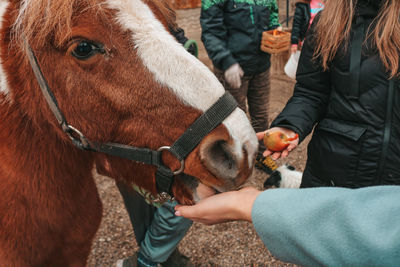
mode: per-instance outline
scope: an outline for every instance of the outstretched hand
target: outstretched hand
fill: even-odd
[[[299,142],[299,138],[296,138],[296,139],[289,142],[289,144],[284,150],[280,151],[272,151],[267,148],[263,153],[264,156],[271,156],[272,159],[275,160],[279,159],[280,157],[284,158],[288,156],[290,152],[296,148]],[[292,138],[296,136],[295,132],[289,129],[281,127],[274,127],[262,132],[260,132],[256,133],[258,140],[262,140],[264,137],[265,133],[271,133],[277,131],[279,131],[285,134],[290,138]]]
[[[200,222],[207,225],[211,225],[224,222],[240,220],[245,220],[251,222],[251,212],[255,199],[262,192],[252,187],[247,187],[240,190],[221,193],[204,199],[195,205],[191,206],[177,205],[175,208],[176,212],[175,213],[176,216],[182,216],[196,222]]]

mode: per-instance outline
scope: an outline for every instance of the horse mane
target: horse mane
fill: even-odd
[[[70,36],[73,23],[73,17],[82,13],[88,8],[97,8],[97,14],[103,14],[106,6],[104,0],[22,0],[13,28],[13,36],[20,45],[24,44],[23,40],[30,42],[34,40],[38,46],[44,46],[49,37],[53,40],[55,46],[61,46]],[[176,15],[168,0],[143,0],[154,12],[156,16],[161,16],[160,19],[163,20],[167,27],[174,29],[177,27],[176,22]]]
[[[169,0],[145,0],[145,3],[149,5],[150,7],[154,7],[153,12],[157,15],[161,15],[161,18],[165,20],[165,23],[167,27],[174,29],[178,28],[178,26],[176,22],[176,15],[175,11],[172,7],[172,5]]]
[[[50,36],[58,47],[60,45],[69,38],[71,32],[73,15],[84,10],[85,7],[95,7],[97,6],[101,8],[101,4],[99,0],[22,0],[20,6],[13,28],[13,35],[16,40],[22,44],[23,38],[29,42],[33,40],[40,46],[44,45]]]

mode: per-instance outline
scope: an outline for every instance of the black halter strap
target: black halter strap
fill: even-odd
[[[59,108],[57,101],[48,84],[41,70],[33,51],[28,44],[26,44],[28,57],[29,61],[40,87],[44,97],[62,129],[70,138],[75,146],[83,150],[100,152],[146,164],[157,166],[156,179],[156,184],[158,192],[158,196],[160,203],[171,198],[171,189],[174,176],[184,171],[184,160],[187,156],[200,142],[204,137],[214,129],[237,108],[237,103],[233,97],[227,92],[192,124],[179,138],[172,146],[164,146],[155,151],[147,148],[139,148],[122,144],[114,143],[98,143],[88,140],[79,130],[68,124],[67,120]],[[178,170],[173,171],[162,163],[162,151],[169,151],[182,163]]]

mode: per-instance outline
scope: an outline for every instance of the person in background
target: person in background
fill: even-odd
[[[297,71],[294,93],[283,110],[272,123],[270,131],[281,130],[291,137],[298,133],[299,139],[292,142],[288,148],[281,152],[266,151],[265,155],[271,155],[275,159],[287,155],[309,134],[313,132],[312,138],[308,146],[308,156],[302,179],[301,187],[333,186],[355,188],[377,185],[400,185],[400,179],[400,126],[400,93],[398,80],[400,56],[400,2],[391,0],[338,0],[326,2],[325,8],[318,14],[307,35],[302,50]]]
[[[324,8],[324,0],[301,0],[296,2],[295,7],[295,11],[293,19],[291,37],[291,53],[295,53],[296,51],[300,50],[305,37],[307,32],[313,21],[316,14]]]
[[[185,35],[185,34],[184,30],[177,25],[174,27],[170,27],[169,30],[174,36],[177,41],[184,46],[185,49],[191,54],[197,58],[198,56],[198,46],[196,41],[192,39],[188,39]]]
[[[146,192],[138,188],[133,189],[126,185],[121,183],[116,184],[122,196],[132,224],[139,250],[131,257],[117,261],[116,267],[154,267],[158,266],[167,267],[189,267],[194,266],[188,257],[182,254],[177,248],[178,244],[182,240],[192,224],[190,220],[180,217],[174,216],[174,208],[177,203],[176,201],[168,201],[161,205],[157,205],[157,203],[152,203],[151,199],[146,198]]]
[[[263,52],[260,48],[261,44],[262,32],[281,27],[278,20],[278,8],[276,0],[254,1],[224,0],[220,1],[202,0],[200,20],[202,31],[201,39],[214,66],[214,72],[227,91],[231,93],[237,101],[240,108],[249,113],[254,131],[265,131],[268,127],[268,111],[270,88],[270,54]],[[257,158],[256,166],[269,174],[277,167],[269,157],[263,157],[261,152],[265,150],[264,144],[260,142],[260,152]]]
[[[262,192],[250,187],[235,191],[218,194],[203,200],[193,206],[176,206],[176,215],[209,225],[228,221],[241,220],[252,222],[257,233],[265,245],[274,256],[283,261],[303,266],[398,266],[400,259],[400,186],[374,186],[355,190],[344,188],[275,189],[266,190]]]

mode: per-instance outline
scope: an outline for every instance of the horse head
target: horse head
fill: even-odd
[[[95,162],[102,173],[130,184],[134,184],[156,194],[155,175],[156,167],[100,153],[76,150],[59,125],[44,98],[27,59],[27,43],[34,52],[44,77],[56,100],[58,107],[68,122],[88,139],[100,143],[116,143],[155,150],[165,146],[170,146],[185,132],[188,127],[224,94],[224,88],[209,69],[184,49],[168,31],[174,24],[172,13],[164,1],[123,0],[92,0],[78,1],[10,0],[6,7],[14,12],[6,12],[3,27],[10,30],[3,31],[1,47],[4,70],[9,89],[7,98],[11,105],[17,103],[22,113],[36,123],[48,140],[57,140],[65,154],[70,150],[78,156],[84,154],[89,165]],[[176,175],[172,190],[179,202],[192,203],[196,198],[196,186],[202,183],[218,191],[225,191],[237,188],[251,173],[258,143],[253,130],[244,112],[237,107],[223,122],[208,134],[201,141],[185,159],[184,176]],[[172,170],[181,168],[181,161],[166,150],[162,155],[162,162]]]

